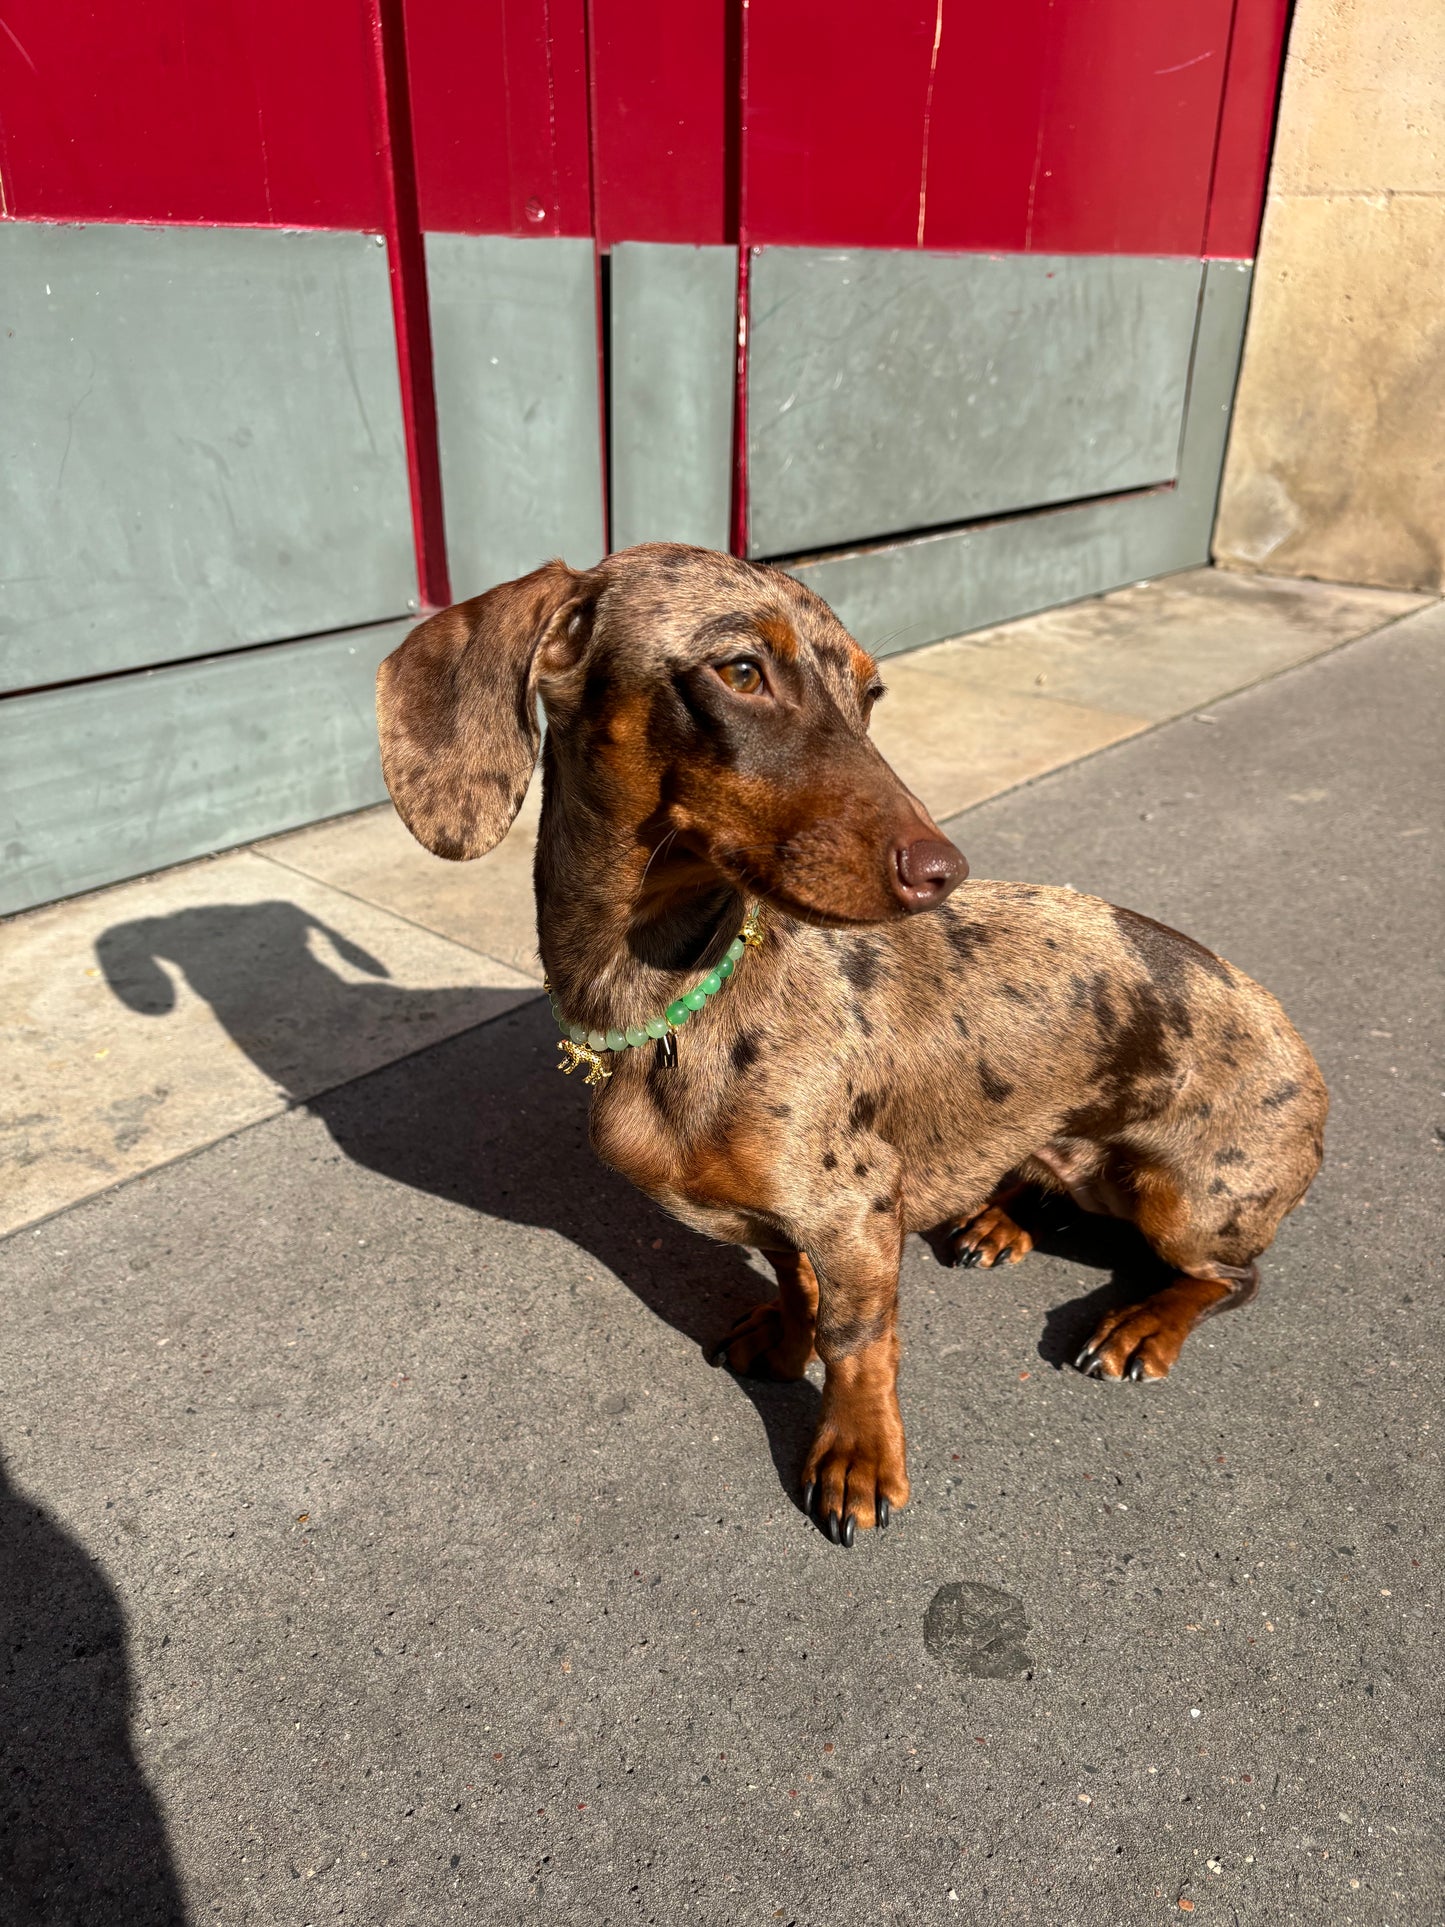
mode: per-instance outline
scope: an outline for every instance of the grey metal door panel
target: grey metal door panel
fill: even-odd
[[[887,655],[1137,581],[1207,563],[1247,311],[1252,264],[1216,260],[1205,265],[1177,482],[1171,487],[1024,516],[788,566],[791,572],[825,598],[856,637],[877,654]]]
[[[1168,481],[1175,474],[1201,269],[1199,261],[1130,257],[940,254],[885,250],[831,251],[780,248],[760,250],[751,265],[748,385],[749,553],[782,555]]]
[[[605,545],[594,249],[589,238],[522,238],[433,233],[425,237],[447,543],[453,593],[461,599],[525,572],[557,554],[582,567],[597,562]]]
[[[611,377],[610,420],[613,548],[653,540],[681,541],[724,550],[729,547],[737,313],[737,249],[732,247],[620,242],[611,248]]]
[[[383,800],[386,793],[379,766],[373,692],[376,667],[408,630],[407,621],[7,699],[0,707],[0,914],[21,909]]]
[[[415,567],[386,251],[376,237],[359,234],[3,222],[0,241],[0,689],[22,688],[401,615],[416,603]]]

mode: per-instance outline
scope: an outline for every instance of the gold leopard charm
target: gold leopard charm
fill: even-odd
[[[559,1042],[559,1049],[565,1060],[557,1067],[565,1074],[569,1075],[580,1065],[587,1065],[587,1071],[584,1081],[588,1086],[598,1086],[612,1075],[599,1055],[586,1046],[577,1045],[567,1038]]]

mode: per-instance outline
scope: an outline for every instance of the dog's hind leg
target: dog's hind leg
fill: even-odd
[[[771,1250],[764,1252],[778,1277],[780,1296],[743,1314],[717,1344],[711,1355],[713,1364],[725,1364],[734,1372],[763,1378],[800,1379],[813,1355],[819,1286],[809,1258],[797,1250]]]
[[[1173,1175],[1159,1166],[1143,1166],[1135,1171],[1135,1222],[1156,1253],[1177,1270],[1170,1283],[1140,1303],[1107,1313],[1075,1363],[1086,1375],[1115,1380],[1153,1381],[1168,1376],[1191,1329],[1205,1318],[1249,1303],[1257,1293],[1259,1274],[1253,1259],[1267,1248],[1282,1217],[1295,1199],[1282,1204],[1276,1191],[1261,1192],[1246,1200],[1251,1209],[1235,1212],[1225,1228],[1211,1226],[1210,1213],[1193,1200]]]
[[[1124,1377],[1139,1382],[1163,1379],[1171,1370],[1191,1329],[1205,1318],[1250,1302],[1258,1291],[1259,1269],[1252,1263],[1245,1267],[1214,1266],[1211,1276],[1200,1275],[1204,1267],[1192,1273],[1181,1273],[1168,1285],[1143,1302],[1107,1314],[1075,1363],[1086,1376],[1117,1380]]]
[[[1004,1262],[1017,1264],[1033,1250],[1033,1238],[1010,1217],[1004,1207],[1026,1188],[1021,1181],[1002,1186],[981,1211],[954,1220],[947,1228],[946,1245],[954,1266],[991,1268]]]

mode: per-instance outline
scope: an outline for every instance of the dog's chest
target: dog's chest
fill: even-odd
[[[616,1076],[595,1101],[591,1121],[592,1144],[600,1157],[668,1210],[712,1236],[757,1242],[738,1227],[742,1217],[754,1225],[769,1218],[776,1175],[776,1146],[749,1106],[737,1117],[729,1105],[689,1083],[685,1073],[652,1068],[625,1081]]]

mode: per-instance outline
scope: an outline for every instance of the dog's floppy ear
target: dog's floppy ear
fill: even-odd
[[[516,816],[536,762],[540,739],[536,715],[538,673],[566,668],[580,653],[596,588],[595,580],[553,560],[528,575],[430,617],[381,663],[377,679],[377,707],[383,774],[396,808],[413,835],[437,856],[462,861],[483,855],[498,843]]]

